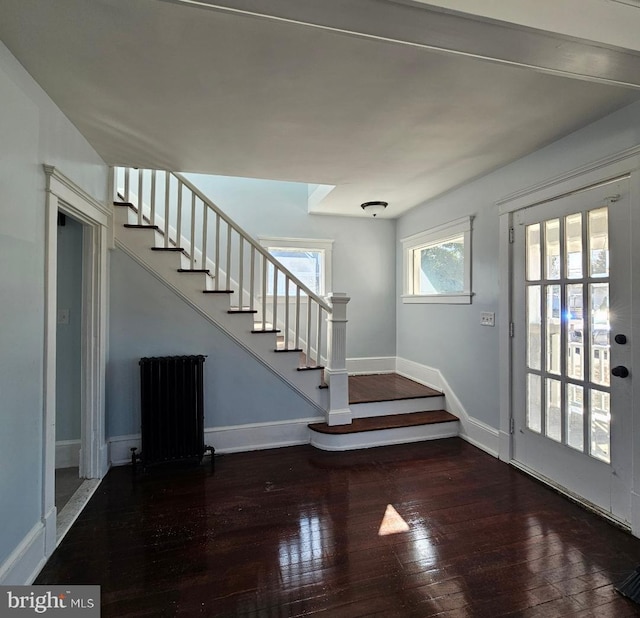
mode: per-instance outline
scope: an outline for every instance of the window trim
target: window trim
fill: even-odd
[[[403,292],[401,296],[403,304],[418,304],[422,303],[443,304],[470,304],[473,298],[471,275],[471,236],[473,216],[467,216],[401,239],[403,247]],[[464,250],[464,288],[462,292],[438,294],[414,294],[414,251],[430,245],[440,243],[459,235],[463,234]]]
[[[330,293],[332,282],[332,257],[333,239],[319,239],[257,236],[259,242],[268,252],[272,249],[292,249],[318,251],[323,253],[323,266],[322,289],[317,296],[324,297]],[[300,300],[305,301],[307,297],[303,295]],[[267,296],[272,299],[272,294]]]

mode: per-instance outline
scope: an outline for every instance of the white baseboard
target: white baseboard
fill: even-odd
[[[80,458],[81,440],[67,440],[63,441],[56,441],[55,465],[56,469],[80,466],[79,465]]]
[[[302,419],[210,428],[205,428],[205,444],[213,446],[218,454],[252,451],[304,444],[310,443],[308,424],[326,421],[324,417],[315,417]],[[139,434],[116,436],[109,439],[109,459],[112,465],[116,466],[128,464],[131,460],[130,448],[134,447],[141,448],[141,439]]]
[[[379,358],[348,359],[352,367],[362,370],[362,373],[382,373],[395,370],[399,374],[443,392],[445,399],[444,408],[459,418],[459,430],[452,431],[448,426],[443,434],[417,438],[417,440],[432,439],[457,435],[495,457],[499,455],[499,431],[469,415],[439,370],[399,357],[381,357]],[[217,453],[231,453],[282,447],[310,443],[311,439],[308,424],[325,421],[324,417],[311,418],[210,428],[205,428],[205,443],[215,448]],[[113,436],[109,440],[109,462],[115,466],[128,464],[131,460],[130,447],[140,448],[140,434]],[[367,432],[371,435],[364,439],[361,445],[349,448],[360,448],[413,441],[408,437],[379,439],[374,432]],[[374,372],[366,370],[374,367]]]
[[[398,374],[435,389],[442,391],[442,376],[439,370],[427,366],[401,357],[396,357],[396,370]]]
[[[441,391],[445,396],[445,409],[459,418],[460,422],[460,437],[477,447],[495,457],[499,457],[499,434],[498,430],[469,415],[455,393],[439,370],[399,357],[396,360],[396,370],[398,374]]]
[[[45,552],[45,525],[39,521],[28,533],[0,567],[0,585],[29,585],[33,582],[44,565],[47,558]]]
[[[359,375],[383,373],[392,373],[396,371],[396,358],[391,356],[389,357],[372,357],[346,358],[346,367],[349,375]]]

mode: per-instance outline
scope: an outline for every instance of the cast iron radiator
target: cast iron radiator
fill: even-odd
[[[142,452],[138,455],[135,448],[131,449],[134,468],[139,459],[145,467],[160,464],[181,461],[185,462],[200,463],[205,452],[211,450],[212,466],[214,449],[204,444],[204,416],[203,369],[205,355],[192,356],[150,357],[141,358],[139,362],[141,382],[141,420]]]

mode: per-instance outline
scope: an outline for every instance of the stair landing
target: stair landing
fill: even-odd
[[[386,401],[395,401],[409,399],[442,396],[441,392],[394,373],[388,374],[377,374],[349,376],[349,404],[371,403]]]
[[[313,423],[309,425],[311,444],[323,450],[339,451],[413,442],[457,436],[459,432],[458,418],[443,409],[444,397],[441,392],[396,374],[373,374],[349,377],[349,404],[354,418],[351,424],[330,426],[325,423]]]

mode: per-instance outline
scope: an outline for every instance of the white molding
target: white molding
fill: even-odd
[[[640,494],[633,490],[631,493],[631,531],[634,536],[640,537]]]
[[[0,585],[30,585],[34,580],[46,561],[47,557],[45,553],[45,527],[42,522],[38,522],[26,535],[0,567]]]
[[[442,391],[442,376],[439,370],[430,367],[402,357],[396,357],[396,373],[437,390]]]
[[[458,421],[451,421],[435,424],[371,431],[346,434],[328,434],[315,431],[311,431],[311,444],[318,449],[329,451],[344,451],[418,442],[455,437],[459,435]]]
[[[640,168],[640,145],[639,145],[605,157],[562,174],[535,184],[504,197],[496,202],[499,215],[515,211],[541,201],[551,200],[560,197],[562,193],[578,190],[585,187],[608,180]]]
[[[395,372],[396,356],[387,356],[385,357],[355,357],[346,359],[346,367],[349,375],[385,374]]]
[[[405,294],[401,295],[402,302],[405,304],[471,304],[474,293],[468,291],[464,292],[447,294],[433,294],[423,295]]]
[[[111,208],[94,198],[80,187],[59,171],[56,167],[44,164],[43,166],[48,178],[48,185],[47,190],[53,193],[70,207],[72,216],[82,219],[86,219],[87,222],[97,221],[101,225],[107,226],[111,213]]]
[[[506,213],[499,216],[499,288],[501,292],[498,299],[498,311],[501,318],[498,325],[498,343],[499,355],[498,359],[499,381],[499,421],[500,425],[499,456],[501,460],[507,462],[511,460],[513,455],[513,443],[511,434],[512,400],[512,341],[510,325],[513,320],[511,296],[510,291],[513,284],[513,246],[510,241],[513,224],[513,213]]]
[[[56,546],[59,545],[73,525],[82,511],[101,483],[101,479],[86,479],[80,486],[58,514],[56,529]]]
[[[469,415],[455,393],[439,370],[398,356],[396,368],[398,374],[443,392],[445,399],[445,409],[460,419],[460,437],[493,456],[498,458],[499,446],[499,433],[496,429]]]
[[[472,226],[473,216],[466,216],[449,222],[400,239],[400,242],[407,247],[414,247],[445,239],[449,236],[455,236],[461,233],[470,231]]]
[[[472,296],[472,227],[474,216],[469,215],[455,220],[423,231],[405,238],[401,239],[402,247],[403,282],[401,299],[403,303],[471,304]],[[415,294],[417,285],[414,258],[414,252],[446,241],[463,234],[464,259],[463,288],[462,292],[442,293],[435,292],[426,294]]]
[[[81,440],[65,440],[63,441],[56,441],[55,464],[56,469],[72,467],[75,467],[79,465],[79,461],[81,446]]]
[[[205,429],[205,443],[215,448],[217,454],[243,452],[306,444],[310,441],[308,425],[312,423],[325,422],[324,416],[309,418],[208,428]],[[110,461],[113,466],[125,465],[131,462],[130,447],[141,448],[141,439],[140,434],[133,434],[113,437],[109,439]]]

